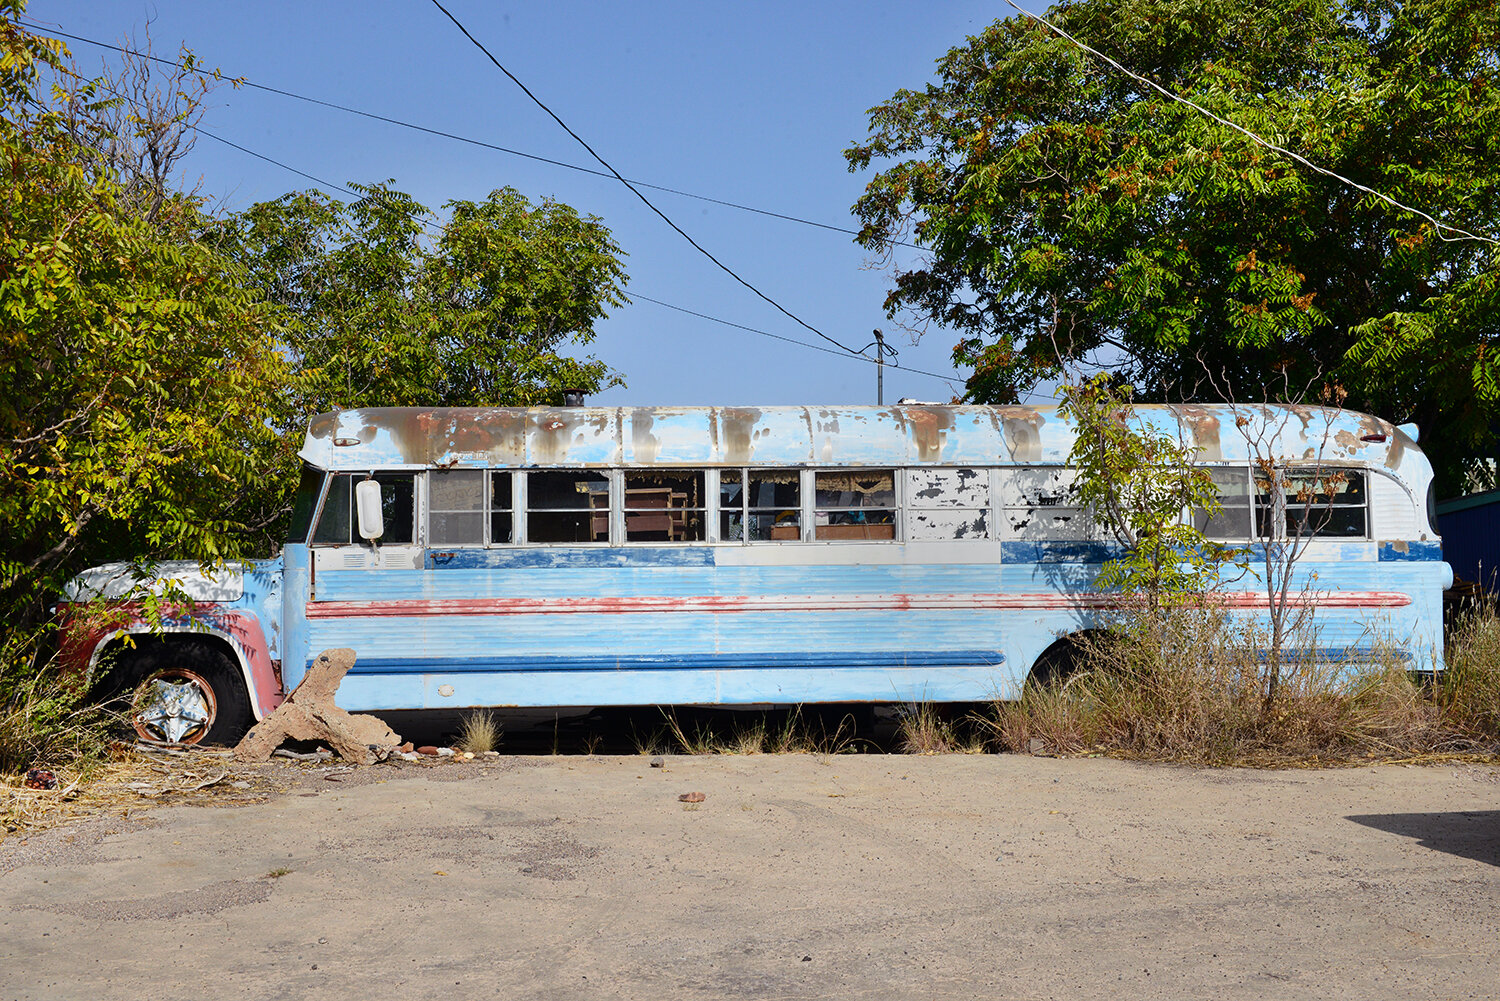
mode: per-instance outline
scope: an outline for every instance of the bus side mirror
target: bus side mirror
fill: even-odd
[[[380,484],[371,478],[356,483],[355,494],[359,536],[372,543],[383,535],[383,516]]]

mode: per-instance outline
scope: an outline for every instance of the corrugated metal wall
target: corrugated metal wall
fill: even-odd
[[[1490,591],[1500,591],[1500,490],[1466,496],[1437,504],[1438,528],[1441,535],[1444,558],[1452,567],[1456,578],[1484,584]]]

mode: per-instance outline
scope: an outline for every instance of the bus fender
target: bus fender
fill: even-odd
[[[96,629],[86,636],[65,644],[64,663],[70,662],[84,668],[82,673],[87,683],[92,684],[100,660],[108,646],[123,634],[212,636],[221,639],[231,650],[247,690],[254,718],[257,722],[283,702],[278,665],[271,660],[263,629],[256,616],[246,611],[204,609],[201,605],[195,610],[193,619],[185,622],[166,622],[157,628],[137,618],[123,624]],[[86,664],[80,664],[84,651],[88,654]]]

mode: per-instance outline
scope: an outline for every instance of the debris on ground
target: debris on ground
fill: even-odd
[[[353,715],[335,705],[334,696],[341,680],[354,664],[356,657],[354,650],[340,648],[323,651],[314,661],[304,678],[282,704],[248,732],[235,749],[234,756],[238,761],[266,761],[286,741],[326,742],[345,762],[371,764],[386,759],[403,740],[381,720],[371,715]]]

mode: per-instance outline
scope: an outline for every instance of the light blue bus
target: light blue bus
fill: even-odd
[[[1074,429],[1050,407],[903,405],[889,407],[366,409],[320,415],[309,424],[291,534],[279,557],[208,577],[189,566],[164,568],[198,603],[191,617],[105,661],[128,683],[154,679],[136,726],[148,740],[231,740],[294,688],[320,650],[353,647],[358,660],[338,691],[339,705],[352,711],[512,706],[751,705],[844,702],[970,702],[1010,696],[1081,632],[1100,626],[1120,602],[1090,585],[1111,547],[1072,497]],[[1316,408],[1138,407],[1136,419],[1179,433],[1221,484],[1224,508],[1211,520],[1193,512],[1210,536],[1242,545],[1299,531],[1263,485],[1268,453],[1287,494],[1324,484],[1293,591],[1317,603],[1321,644],[1337,648],[1396,637],[1416,670],[1436,670],[1441,658],[1441,593],[1452,582],[1430,519],[1431,470],[1414,432],[1364,415]],[[73,596],[123,594],[118,568],[100,567],[79,579]],[[110,629],[73,644],[79,667],[94,670],[119,636]],[[1247,578],[1223,596],[1231,606],[1264,615],[1264,588]]]

